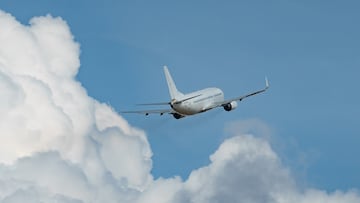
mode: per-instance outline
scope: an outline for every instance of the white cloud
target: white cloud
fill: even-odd
[[[359,191],[337,191],[330,193],[312,188],[299,188],[288,169],[282,164],[278,156],[272,149],[267,139],[246,135],[247,127],[257,125],[258,121],[250,121],[241,126],[233,126],[229,132],[233,135],[222,143],[217,151],[210,156],[211,164],[193,171],[186,181],[178,177],[154,180],[150,172],[152,167],[151,150],[144,132],[131,126],[108,105],[100,103],[88,96],[85,89],[74,79],[80,65],[79,56],[79,45],[75,42],[67,24],[62,19],[49,16],[32,18],[28,26],[22,25],[10,14],[0,11],[0,144],[0,202],[7,202],[165,202],[289,202],[360,202]],[[269,129],[261,125],[255,133],[267,133]]]
[[[289,170],[283,165],[266,140],[262,138],[256,138],[251,135],[238,135],[225,141],[214,154],[210,156],[211,161],[210,165],[199,169],[192,172],[188,180],[184,183],[184,187],[178,194],[174,200],[178,202],[195,202],[199,203],[206,202],[275,202],[283,203],[304,202],[316,203],[339,202],[360,202],[360,195],[355,191],[345,192],[336,191],[330,194],[324,191],[308,188],[303,189],[298,187]]]
[[[188,180],[185,182],[184,187],[179,196],[179,202],[237,202],[241,199],[241,202],[276,202],[276,194],[287,194],[294,190],[295,185],[287,169],[282,166],[280,161],[269,145],[265,140],[254,137],[250,135],[242,135],[233,137],[225,141],[214,154],[210,156],[211,161],[210,165],[192,172]]]
[[[145,134],[141,131],[132,127],[107,105],[101,104],[87,95],[86,90],[74,79],[79,67],[79,45],[75,42],[67,24],[60,18],[54,18],[50,16],[31,18],[29,26],[22,25],[10,15],[0,10],[0,86],[1,90],[0,115],[0,181],[7,192],[0,195],[2,201],[10,201],[20,200],[22,195],[35,200],[61,199],[61,201],[108,202],[132,199],[153,180],[150,172],[152,165],[151,157],[152,153]]]

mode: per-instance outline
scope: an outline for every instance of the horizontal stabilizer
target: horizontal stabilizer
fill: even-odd
[[[144,110],[128,111],[123,111],[119,113],[134,113],[146,115],[153,114],[158,114],[162,115],[166,113],[173,113],[175,112],[171,109],[157,109],[153,110]]]
[[[151,105],[168,105],[171,103],[169,102],[160,102],[158,103],[149,103],[135,104],[138,105],[146,106]]]
[[[185,101],[198,97],[202,95],[203,94],[198,94],[200,95],[197,95],[183,99],[179,101],[175,101],[174,104],[179,104]]]

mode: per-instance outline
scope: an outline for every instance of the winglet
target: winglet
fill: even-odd
[[[266,87],[267,90],[269,87],[269,83],[267,77],[265,77]]]

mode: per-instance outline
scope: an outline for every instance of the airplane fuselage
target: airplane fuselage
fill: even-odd
[[[218,106],[218,104],[224,101],[224,95],[221,89],[217,88],[208,88],[204,89],[187,94],[184,95],[183,98],[192,98],[183,102],[179,103],[174,102],[171,106],[173,110],[174,110],[180,114],[184,115],[192,115],[203,112],[209,110]]]

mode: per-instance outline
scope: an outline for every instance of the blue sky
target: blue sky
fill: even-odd
[[[226,127],[237,120],[258,119],[271,129],[271,142],[283,161],[303,183],[327,190],[360,188],[360,161],[357,157],[360,152],[360,136],[359,123],[360,105],[359,80],[360,54],[359,3],[355,1],[305,1],[300,3],[293,1],[229,1],[225,3],[216,1],[181,1],[100,1],[64,1],[58,2],[43,0],[34,2],[13,0],[0,2],[0,8],[10,13],[23,23],[28,23],[30,17],[49,14],[62,17],[69,25],[76,39],[81,45],[81,68],[77,77],[91,96],[105,103],[109,103],[118,111],[137,108],[134,103],[167,101],[169,96],[162,70],[163,65],[168,65],[179,89],[185,93],[212,85],[221,88],[228,97],[237,96],[262,87],[264,75],[268,76],[272,88],[266,93],[241,102],[235,111],[228,113],[220,109],[201,115],[176,121],[171,117],[123,115],[131,124],[146,131],[153,153],[153,175],[168,177],[176,175],[186,178],[191,170],[209,164],[208,158],[226,137]]]

